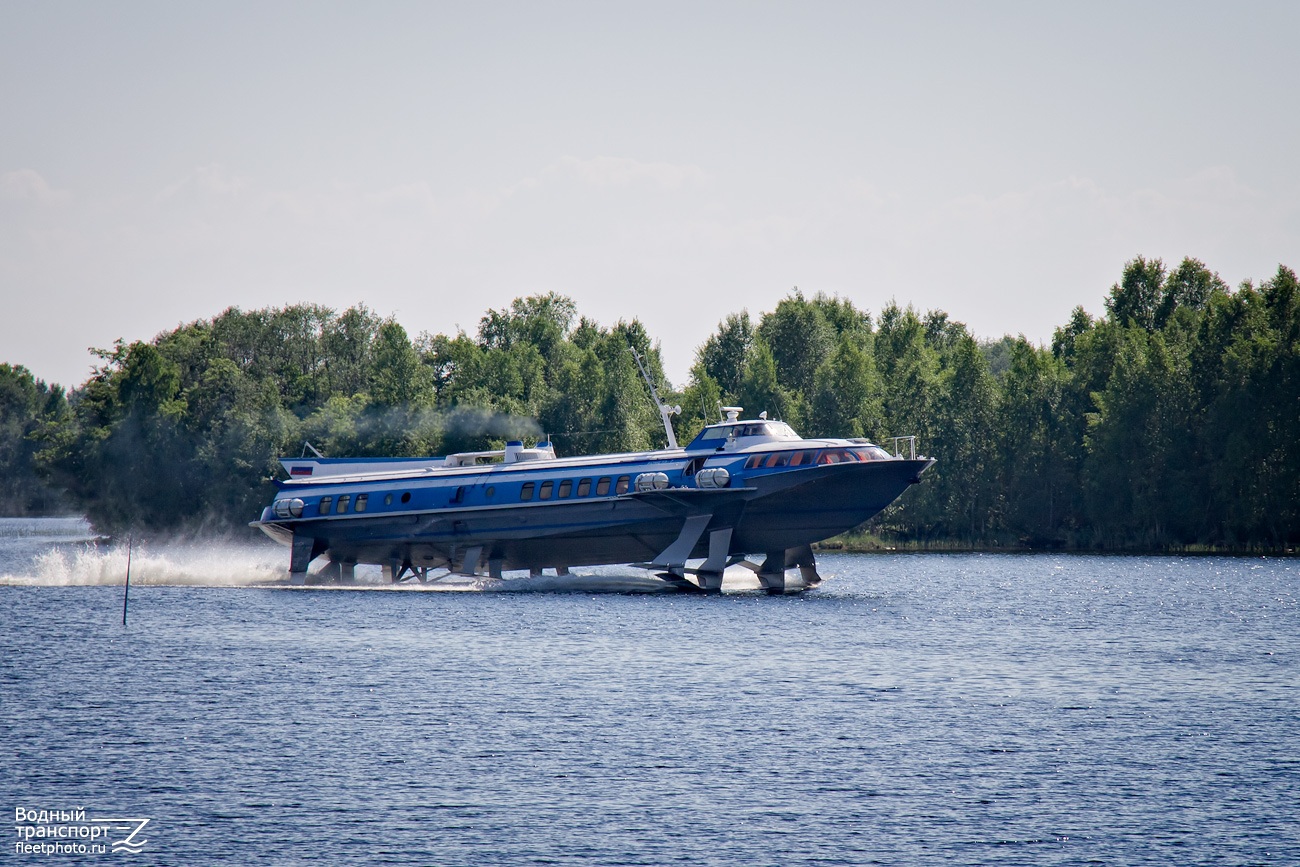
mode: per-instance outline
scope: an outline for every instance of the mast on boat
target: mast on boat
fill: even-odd
[[[641,373],[649,388],[657,409],[660,414],[665,431],[669,448],[674,449],[679,448],[672,426],[670,416],[681,413],[681,406],[670,406],[662,402],[653,381],[649,375],[641,357],[634,347],[629,346],[629,350],[633,356]]]

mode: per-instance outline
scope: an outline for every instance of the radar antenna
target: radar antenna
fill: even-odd
[[[648,373],[641,357],[634,347],[629,346],[629,350],[633,356],[641,373],[649,388],[657,409],[660,414],[665,431],[669,448],[674,449],[679,448],[672,426],[670,418],[673,414],[681,414],[681,406],[669,406],[661,401],[656,388]]]

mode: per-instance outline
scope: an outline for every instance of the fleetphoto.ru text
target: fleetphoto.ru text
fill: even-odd
[[[140,854],[148,841],[142,834],[150,819],[141,817],[122,818],[116,817],[89,816],[86,808],[33,810],[20,807],[15,809],[15,855],[73,855]]]

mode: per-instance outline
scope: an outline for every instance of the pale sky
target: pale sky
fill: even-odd
[[[554,290],[574,297],[580,312],[605,324],[638,316],[661,344],[669,378],[682,386],[696,349],[729,312],[767,312],[793,288],[839,295],[874,313],[890,300],[944,310],[983,338],[1020,333],[1044,343],[1079,303],[1096,315],[1127,259],[1198,257],[1232,285],[1300,265],[1300,3],[525,2],[403,3],[0,2],[0,362],[22,363],[43,379],[75,386],[90,374],[88,347],[141,339],[223,310],[312,301],[341,309],[360,302],[418,332],[475,331],[480,315],[521,295]]]

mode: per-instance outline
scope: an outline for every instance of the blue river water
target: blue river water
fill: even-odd
[[[435,592],[254,586],[285,557],[282,549],[136,552],[143,583],[130,588],[128,626],[122,626],[121,552],[83,547],[84,523],[8,521],[0,530],[0,810],[66,810],[149,818],[140,853],[72,857],[11,852],[12,863],[525,865],[1300,864],[1300,560],[1048,555],[820,555],[824,587],[799,597],[614,593],[605,579],[535,587],[552,592]]]

